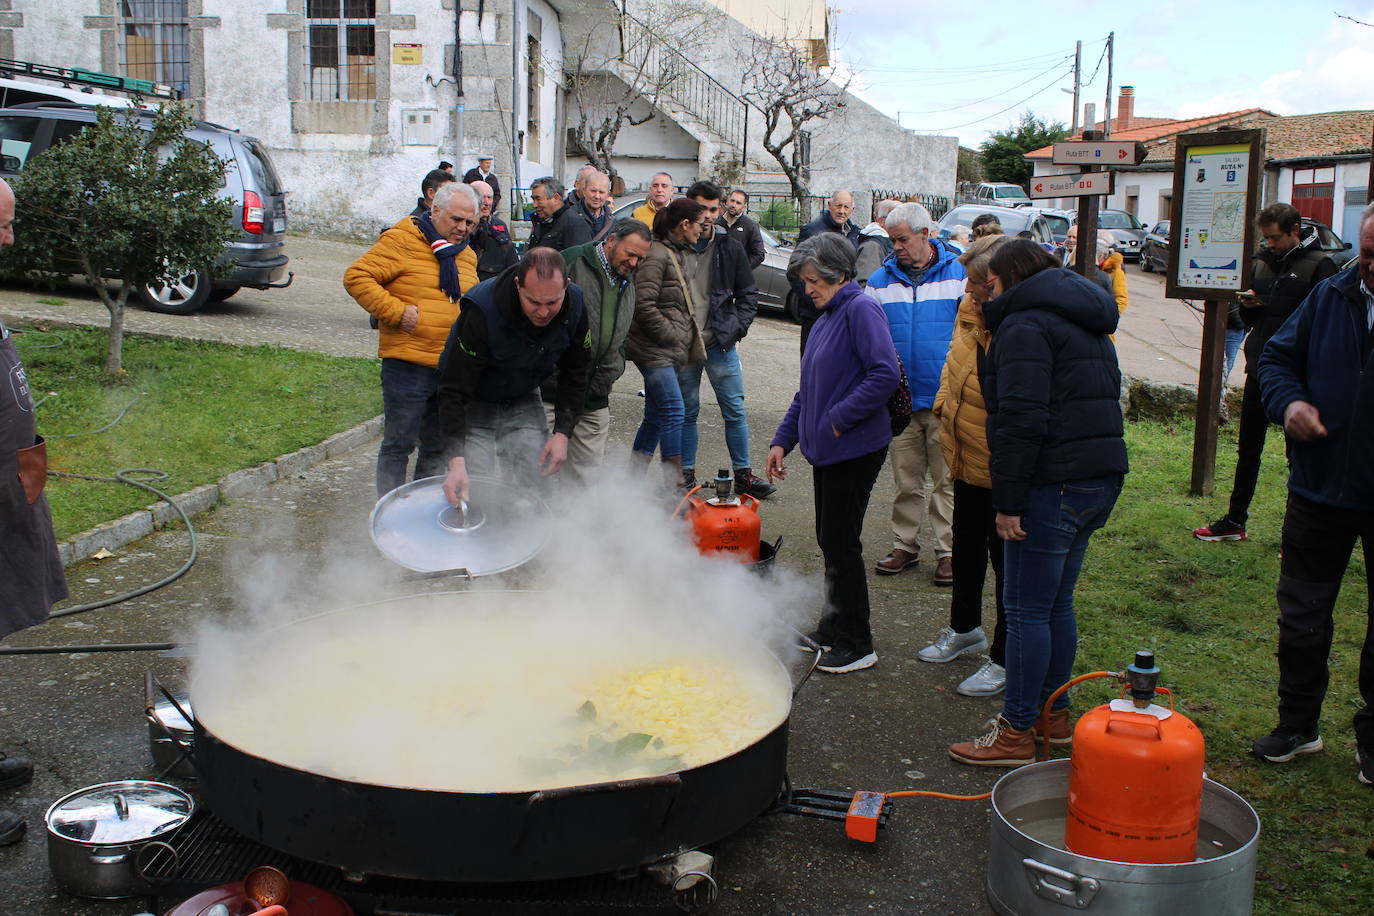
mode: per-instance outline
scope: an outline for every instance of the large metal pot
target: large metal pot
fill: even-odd
[[[170,849],[163,840],[189,819],[195,805],[189,795],[173,786],[161,783],[131,780],[107,783],[81,789],[54,802],[45,815],[49,864],[56,883],[67,893],[87,899],[118,899],[148,894],[153,888],[140,867],[150,847]]]
[[[1066,811],[1070,759],[1041,762],[1018,769],[1003,777],[994,788],[987,880],[987,895],[994,909],[1004,916],[1060,916],[1075,911],[1116,916],[1244,916],[1251,912],[1260,823],[1257,814],[1240,796],[1210,779],[1204,780],[1199,845],[1206,857],[1180,864],[1140,864],[1109,861],[1071,853],[1063,848],[1063,822]]]
[[[353,873],[431,880],[482,882],[544,880],[607,872],[633,867],[708,844],[735,832],[775,803],[785,779],[788,718],[753,743],[712,763],[655,776],[557,788],[506,792],[435,791],[353,781],[278,763],[216,735],[211,705],[195,693],[194,754],[204,800],[230,827],[269,847]],[[409,601],[428,601],[433,595],[385,602],[368,610],[374,619],[384,619]],[[465,607],[447,612],[483,614],[483,592],[455,594]],[[788,670],[781,660],[768,655],[788,697]],[[335,615],[325,614],[280,629],[310,627]]]

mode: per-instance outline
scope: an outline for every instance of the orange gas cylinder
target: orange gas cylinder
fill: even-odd
[[[742,563],[757,563],[760,557],[761,521],[758,511],[760,501],[746,494],[735,497],[729,496],[729,485],[733,482],[727,470],[717,477],[717,496],[707,499],[698,498],[695,493],[688,499],[683,514],[691,526],[693,539],[699,551],[706,555],[732,559]]]
[[[1152,704],[1158,673],[1152,653],[1141,652],[1127,671],[1132,699],[1119,699],[1090,711],[1080,718],[1075,729],[1071,761],[1065,841],[1067,849],[1073,853],[1112,861],[1156,864],[1194,862],[1204,777],[1205,743],[1199,728],[1183,714]]]

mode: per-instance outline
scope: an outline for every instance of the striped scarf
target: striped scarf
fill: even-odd
[[[427,240],[439,264],[440,270],[439,288],[453,301],[458,301],[463,294],[459,274],[456,263],[456,256],[469,245],[470,237],[458,244],[451,243],[440,234],[434,226],[431,213],[427,211],[415,219],[417,224]]]

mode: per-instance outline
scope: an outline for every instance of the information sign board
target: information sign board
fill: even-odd
[[[1175,161],[1175,192],[1172,202],[1170,242],[1170,265],[1166,296],[1178,298],[1194,295],[1209,299],[1234,298],[1234,294],[1249,287],[1250,256],[1254,250],[1253,220],[1258,198],[1258,187],[1263,140],[1263,131],[1230,131],[1180,136]]]

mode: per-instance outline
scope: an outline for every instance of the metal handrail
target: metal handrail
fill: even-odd
[[[622,59],[641,42],[648,44],[644,68],[649,72],[665,74],[666,78],[660,88],[663,94],[679,104],[685,111],[705,124],[744,155],[747,138],[747,103],[732,92],[682,53],[656,36],[648,26],[625,12],[622,33]]]

